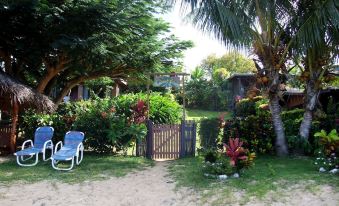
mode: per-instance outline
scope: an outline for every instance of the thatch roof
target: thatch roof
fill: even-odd
[[[0,107],[5,108],[10,108],[14,102],[18,103],[21,110],[31,108],[35,109],[40,112],[53,112],[56,108],[54,103],[46,96],[41,94],[29,87],[21,83],[0,70],[0,98],[1,102]]]

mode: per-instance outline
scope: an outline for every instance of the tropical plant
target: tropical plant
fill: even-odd
[[[314,134],[315,137],[319,138],[319,144],[323,146],[324,148],[324,153],[327,155],[329,155],[333,153],[339,153],[339,136],[336,130],[334,129],[327,134],[328,133],[324,130],[321,130],[321,131]]]
[[[202,68],[198,67],[196,67],[191,73],[191,78],[194,82],[194,80],[199,80],[203,79],[204,75],[205,77],[205,72]]]
[[[240,138],[230,138],[228,144],[224,144],[224,146],[226,153],[227,156],[230,157],[230,163],[232,166],[236,166],[239,160],[246,160],[247,158],[245,149],[242,147],[243,143],[243,142],[238,139]]]
[[[250,152],[246,149],[242,147],[243,143],[239,138],[229,138],[228,144],[224,144],[225,153],[230,159],[229,163],[232,167],[236,168],[237,172],[244,168],[252,165],[256,156],[254,152]]]
[[[193,0],[181,0],[185,6],[190,6],[191,10],[192,21],[203,30],[212,33],[219,39],[223,41],[227,46],[240,49],[244,46],[251,47],[257,58],[255,60],[258,72],[258,76],[266,78],[265,89],[269,98],[269,105],[271,112],[276,135],[276,147],[278,155],[286,155],[288,152],[285,137],[283,123],[280,116],[281,109],[279,103],[281,89],[280,85],[282,82],[281,74],[287,72],[286,65],[292,46],[296,48],[301,48],[312,47],[319,44],[323,38],[320,34],[324,28],[334,24],[338,27],[339,18],[337,6],[334,0],[318,1],[318,6],[312,4],[312,10],[308,11],[308,18],[302,19],[295,25],[295,18],[298,14],[294,11],[302,10],[297,6],[304,6],[303,2],[307,3],[309,1],[301,1],[293,2],[289,1],[255,0],[226,1],[214,0],[205,1]]]

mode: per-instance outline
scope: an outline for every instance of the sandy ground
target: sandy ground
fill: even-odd
[[[201,195],[189,189],[183,188],[175,191],[175,183],[169,176],[166,168],[167,162],[157,162],[155,166],[142,171],[138,171],[121,178],[111,178],[105,181],[90,181],[77,184],[66,184],[53,181],[51,182],[45,181],[32,184],[14,185],[8,186],[0,185],[0,206],[14,206],[18,205],[23,206],[29,205],[40,206],[50,206],[54,205],[63,206],[97,205],[104,206],[116,205],[127,206],[131,205],[144,206],[166,206],[179,205],[186,206],[203,204],[204,205],[240,205],[243,194],[241,191],[236,191],[228,197],[221,197],[223,204],[220,203],[220,197],[215,196],[206,201],[201,202]],[[264,199],[260,200],[253,198],[241,204],[258,206],[261,205],[284,205],[313,206],[326,205],[331,206],[339,205],[339,196],[330,186],[320,186],[312,192],[305,192],[303,185],[297,185],[294,187],[286,189],[267,195]],[[218,202],[213,200],[219,199]]]
[[[9,186],[0,186],[0,206],[14,206],[18,205],[22,206],[26,205],[43,206],[57,205],[60,206],[101,205],[99,206],[114,205],[128,206],[131,205],[149,206],[168,205],[196,205],[195,193],[187,189],[182,189],[175,192],[175,182],[167,176],[166,162],[158,162],[154,167],[133,173],[121,178],[114,178],[104,181],[93,181],[70,185],[65,183],[51,182],[46,181],[32,184],[17,185]]]

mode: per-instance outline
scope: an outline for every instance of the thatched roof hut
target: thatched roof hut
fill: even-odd
[[[20,109],[34,108],[38,111],[43,112],[53,112],[55,108],[54,104],[48,97],[37,92],[31,88],[22,84],[18,81],[12,78],[4,72],[0,71],[0,109],[7,109],[12,108],[15,103],[18,103]]]
[[[2,139],[9,140],[9,145],[11,152],[15,152],[16,136],[16,129],[18,118],[18,114],[20,110],[24,110],[30,108],[32,108],[40,112],[53,112],[55,109],[55,104],[46,96],[41,94],[29,87],[21,83],[7,74],[0,70],[0,110],[11,111],[12,115],[12,124],[10,130],[6,130],[8,135],[5,135],[6,132],[4,132],[0,135]]]

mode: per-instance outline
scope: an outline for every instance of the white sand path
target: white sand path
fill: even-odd
[[[61,183],[54,181],[46,181],[30,184],[16,184],[9,186],[0,185],[0,205],[3,206],[52,206],[56,205],[61,206],[73,206],[88,205],[92,206],[97,205],[103,206],[116,205],[126,206],[133,205],[147,206],[170,205],[196,205],[195,195],[191,190],[181,189],[175,192],[175,183],[168,175],[166,167],[168,163],[164,162],[157,162],[154,167],[128,174],[127,176],[119,178],[112,178],[102,181],[88,181],[77,184],[71,184]]]
[[[44,181],[30,184],[28,183],[21,184],[17,183],[10,185],[0,185],[0,206],[52,206],[56,205],[61,206],[143,206],[184,206],[203,205],[235,205],[262,206],[271,205],[282,206],[287,205],[306,206],[339,206],[339,196],[336,190],[330,186],[322,185],[317,186],[316,190],[312,192],[306,191],[303,185],[299,184],[286,188],[281,188],[281,190],[267,194],[263,199],[251,198],[244,202],[244,192],[233,190],[231,194],[224,196],[219,196],[221,193],[210,196],[207,200],[205,196],[201,203],[201,194],[186,188],[175,190],[175,183],[170,177],[166,167],[170,163],[166,162],[156,162],[154,167],[149,168],[131,173],[123,177],[118,178],[114,177],[107,180],[95,181],[87,181],[77,184],[72,184],[62,183],[55,181]]]

